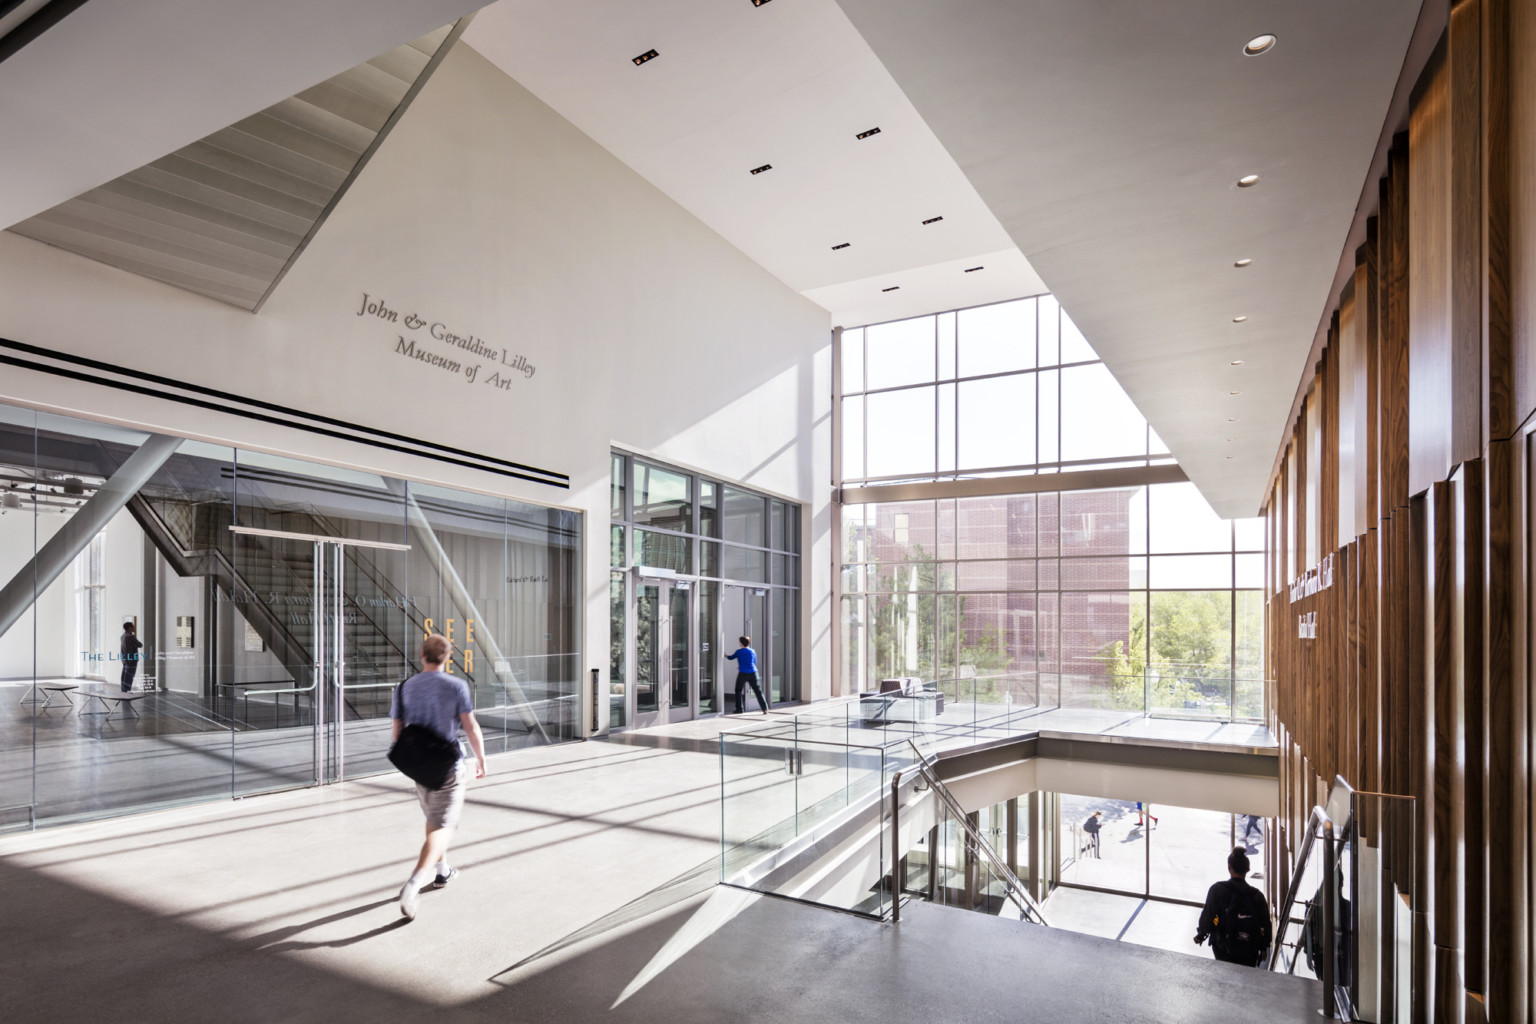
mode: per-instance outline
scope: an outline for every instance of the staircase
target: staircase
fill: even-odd
[[[314,549],[312,542],[229,532],[233,523],[231,467],[198,459],[174,458],[156,478],[129,501],[127,509],[178,576],[208,578],[291,677],[293,688],[312,686],[316,629]],[[414,639],[426,633],[426,619],[397,576],[405,575],[405,553],[349,545],[342,548],[343,604],[348,719],[380,718],[388,714],[391,687],[413,671]],[[371,525],[364,521],[343,525],[311,508],[262,499],[261,484],[264,476],[280,485],[282,474],[241,469],[239,519],[242,526],[322,537],[352,536]],[[228,684],[247,682],[236,678],[218,691],[205,694],[216,712],[234,717]],[[111,474],[117,454],[101,444],[98,458],[104,474]],[[476,671],[455,670],[474,688]],[[439,616],[465,615],[450,606],[438,612]],[[489,677],[488,666],[476,666],[480,675]],[[238,618],[234,644],[242,643]]]

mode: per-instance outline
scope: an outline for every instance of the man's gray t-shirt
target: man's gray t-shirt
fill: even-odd
[[[445,739],[452,741],[457,739],[460,733],[459,715],[473,712],[472,698],[468,687],[464,681],[441,671],[428,671],[414,675],[395,691],[390,711],[391,718],[401,719],[403,725],[421,725],[431,729]],[[401,712],[402,693],[405,711]]]

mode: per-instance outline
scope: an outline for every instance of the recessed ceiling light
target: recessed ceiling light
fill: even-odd
[[[1245,315],[1240,315],[1232,318],[1233,323],[1241,323],[1245,322],[1249,318]]]
[[[1235,261],[1234,267],[1239,268],[1244,268],[1248,266],[1253,262],[1251,258],[1245,258]]]
[[[936,216],[922,221],[921,224],[924,226],[939,222],[943,220],[943,216]]]
[[[1229,394],[1231,396],[1237,396],[1241,394],[1241,391],[1230,391]]]
[[[966,273],[970,273],[982,270],[984,269],[984,266],[974,266],[976,267],[967,268],[962,272]]]
[[[1240,359],[1238,360],[1231,361],[1230,365],[1235,367],[1243,365],[1245,361]]]
[[[765,164],[758,167],[751,169],[750,174],[757,175],[773,168],[771,164]]]
[[[1238,422],[1240,417],[1229,417],[1227,421],[1228,423],[1234,422]]]
[[[832,251],[835,251],[847,248],[852,244],[846,242],[835,245],[831,247]]]
[[[1248,174],[1238,179],[1237,183],[1238,187],[1243,188],[1251,187],[1257,184],[1260,179],[1260,175],[1256,174]]]
[[[1234,437],[1227,437],[1226,440],[1228,442],[1235,442],[1237,439]]]
[[[636,65],[641,65],[654,59],[659,55],[655,49],[651,49],[640,55],[632,58],[632,62]]]
[[[856,140],[862,140],[868,138],[881,132],[880,127],[874,127],[870,129],[856,134]]]
[[[1234,458],[1234,456],[1229,454],[1224,457],[1229,460]]]
[[[1267,52],[1274,47],[1277,41],[1276,35],[1266,33],[1257,36],[1248,41],[1243,48],[1244,55],[1257,56]]]
[[[767,3],[772,1],[770,0],[752,0],[753,6],[758,7],[762,6]]]
[[[899,289],[900,286],[891,286],[882,289],[882,292],[891,292]]]

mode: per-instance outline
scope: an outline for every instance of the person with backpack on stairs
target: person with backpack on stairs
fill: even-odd
[[[1227,860],[1230,878],[1210,886],[1193,941],[1199,946],[1209,938],[1215,959],[1250,967],[1258,967],[1267,959],[1272,937],[1272,928],[1267,901],[1262,892],[1245,881],[1251,867],[1244,846],[1234,848]]]

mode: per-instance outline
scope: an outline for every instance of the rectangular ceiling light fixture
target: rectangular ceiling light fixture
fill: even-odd
[[[836,251],[850,247],[851,243],[846,242],[835,245],[831,247],[832,251]]]
[[[772,169],[772,164],[765,164],[751,170],[749,174],[756,175]]]
[[[966,273],[970,273],[982,270],[984,269],[984,266],[977,266],[975,267],[967,268],[962,272]]]
[[[937,216],[927,219],[926,219],[921,222],[924,226],[936,223],[945,219],[941,216]]]
[[[633,63],[638,66],[658,57],[658,53],[655,49],[651,49],[632,59]]]
[[[856,140],[862,140],[868,138],[881,132],[880,127],[875,127],[860,133],[856,134]]]
[[[891,292],[899,289],[900,286],[891,286],[891,287],[882,288],[882,292]]]

